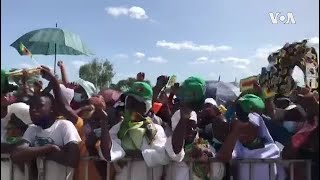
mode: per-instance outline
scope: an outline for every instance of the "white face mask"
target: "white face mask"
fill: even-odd
[[[74,97],[73,98],[75,102],[81,102],[83,100],[82,95],[83,94],[78,93],[74,93]]]
[[[283,127],[287,129],[290,133],[295,133],[297,128],[297,122],[291,121],[286,121],[284,122],[283,123]]]

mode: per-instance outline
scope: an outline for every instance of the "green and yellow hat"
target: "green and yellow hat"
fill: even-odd
[[[152,105],[152,100],[153,92],[152,88],[148,83],[144,82],[134,82],[132,86],[125,94],[133,97],[139,101],[143,102],[147,105],[146,106],[147,111],[151,109]]]
[[[204,101],[205,97],[205,82],[202,78],[193,76],[188,78],[183,82],[183,83],[179,90],[179,91],[178,95],[180,99],[181,97],[181,101],[187,103]]]
[[[247,94],[239,98],[238,102],[243,110],[247,113],[249,113],[253,110],[263,110],[265,109],[265,105],[263,100],[259,97],[253,94]]]

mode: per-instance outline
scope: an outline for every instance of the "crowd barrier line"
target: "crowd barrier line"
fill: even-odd
[[[306,175],[306,180],[311,180],[311,168],[312,164],[311,160],[293,160],[271,159],[235,159],[228,162],[231,164],[249,164],[249,180],[255,180],[252,177],[252,165],[257,163],[262,164],[269,164],[269,180],[276,180],[276,178],[272,172],[272,167],[271,169],[272,164],[290,165],[289,166],[290,173],[289,174],[290,180],[294,180],[294,163],[305,163],[306,167],[305,171]],[[9,154],[1,154],[1,162],[6,161],[10,162],[9,175],[9,180],[18,180],[14,178],[14,167]],[[45,180],[45,158],[40,158],[38,166],[38,176],[39,180]],[[84,175],[85,175],[84,179],[89,180],[88,173],[89,175],[88,168],[88,161],[97,161],[101,160],[100,158],[91,156],[92,157],[82,157],[80,161],[85,161],[85,170]],[[30,167],[28,163],[24,163],[24,180],[30,180]],[[130,158],[124,158],[120,160],[128,162],[128,169],[130,170],[132,167],[132,162],[137,161],[141,161],[144,159]],[[193,174],[192,169],[194,161],[189,161],[185,163],[187,163],[189,167],[189,180],[193,180]],[[222,163],[215,159],[209,159],[210,179],[211,180],[214,172],[211,171],[211,163]],[[153,168],[147,167],[147,174],[148,180],[153,180]],[[111,180],[109,176],[110,174],[110,163],[108,163],[107,170],[107,176],[106,180]],[[233,180],[233,175],[230,175],[228,179]],[[130,175],[128,172],[128,180],[132,180]]]

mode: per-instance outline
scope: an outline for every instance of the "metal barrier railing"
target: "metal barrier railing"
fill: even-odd
[[[311,160],[292,160],[270,159],[235,159],[230,161],[230,165],[239,164],[249,164],[249,180],[256,180],[252,178],[252,165],[257,164],[268,164],[269,170],[269,180],[275,180],[276,178],[274,173],[272,173],[272,165],[289,165],[289,174],[290,180],[294,180],[294,167],[295,163],[305,163],[305,170],[306,180],[312,180],[311,173],[311,168],[312,164]],[[102,160],[97,157],[84,157],[80,159],[85,162],[84,179],[89,180],[89,170],[88,166],[89,166],[88,162],[93,161]],[[10,161],[10,171],[8,180],[18,180],[14,178],[14,166],[10,158],[10,154],[1,154],[1,161]],[[46,168],[44,159],[40,159],[38,166],[38,180],[45,180],[45,172]],[[24,180],[30,180],[30,168],[29,164],[25,163],[24,168]],[[128,170],[130,171],[132,168],[132,163],[136,161],[143,161],[142,159],[126,158],[121,160],[128,162]],[[154,174],[154,169],[146,166],[147,170],[147,174],[146,175],[148,180],[153,180]],[[194,162],[190,161],[186,162],[189,167],[189,180],[193,180],[193,174],[192,167]],[[211,171],[211,163],[222,163],[214,159],[210,159],[209,168],[210,177],[213,177],[214,171]],[[110,167],[111,163],[108,163],[107,170],[107,176],[106,180],[111,180],[110,173],[111,172]],[[231,173],[228,179],[232,180],[235,175]],[[127,180],[131,180],[131,176],[129,172],[128,175]]]

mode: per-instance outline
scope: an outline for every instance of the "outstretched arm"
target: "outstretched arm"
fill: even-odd
[[[58,147],[55,145],[49,144],[44,146],[38,147],[29,147],[29,143],[27,142],[25,142],[19,146],[15,148],[11,155],[11,160],[12,158],[13,162],[18,162],[16,163],[23,162],[33,160],[37,158],[38,157],[44,156],[52,152],[59,151],[59,147]]]
[[[64,65],[63,61],[59,61],[57,65],[59,66],[61,71],[62,81],[65,86],[68,84],[67,74],[65,69],[65,65]]]
[[[83,121],[82,120],[77,114],[70,106],[66,99],[63,95],[61,90],[60,85],[58,81],[52,73],[51,73],[49,68],[42,66],[41,72],[43,77],[49,81],[53,91],[57,105],[60,109],[59,108],[60,111],[66,119],[71,121],[71,122],[77,126],[77,124],[81,124],[78,126],[82,126],[83,125]]]

